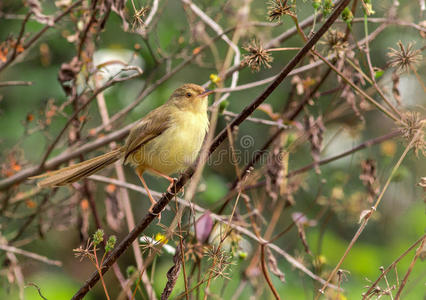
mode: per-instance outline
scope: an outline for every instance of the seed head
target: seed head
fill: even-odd
[[[396,71],[401,72],[409,71],[410,69],[414,68],[414,65],[422,61],[422,55],[419,53],[421,52],[418,48],[417,50],[413,48],[413,43],[409,43],[405,47],[400,40],[398,43],[399,49],[388,48],[391,51],[387,54],[389,58],[388,62],[389,66],[396,68]]]
[[[326,34],[324,40],[320,41],[321,44],[325,45],[327,50],[326,50],[328,54],[335,54],[340,58],[344,56],[348,49],[349,44],[348,43],[345,39],[345,34],[342,32],[335,30],[329,30]]]
[[[403,137],[410,141],[414,138],[413,147],[417,156],[420,153],[425,156],[426,156],[425,126],[426,120],[421,118],[420,113],[416,112],[408,112],[403,115],[403,125],[401,128],[401,130]]]
[[[286,15],[294,16],[295,15],[293,11],[291,10],[292,6],[288,6],[287,4],[288,0],[272,0],[269,2],[268,11],[268,17],[270,22],[276,21],[280,21],[281,16]]]
[[[259,71],[262,65],[266,67],[267,68],[271,68],[270,62],[272,62],[274,58],[270,55],[268,51],[264,49],[262,45],[258,41],[254,40],[251,40],[253,41],[244,47],[244,48],[249,54],[244,56],[243,61],[243,63],[247,64],[250,67],[252,71]]]

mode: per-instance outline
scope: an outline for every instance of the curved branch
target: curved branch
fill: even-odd
[[[274,82],[271,83],[269,87],[239,114],[229,125],[229,129],[225,128],[218,135],[214,140],[208,150],[209,155],[215,151],[227,138],[228,134],[228,130],[231,130],[240,125],[259,105],[263,103],[297,65],[332,25],[349,2],[351,0],[342,0],[336,6],[334,11],[323,25],[307,42],[304,46],[283,69]],[[166,192],[145,216],[136,226],[120,243],[109,255],[101,267],[102,274],[106,273],[114,262],[123,254],[132,243],[151,223],[173,198],[175,194],[179,192],[194,173],[194,169],[190,166],[170,190],[176,193]],[[94,272],[91,276],[73,297],[72,300],[82,299],[94,285],[98,282],[100,277],[98,272]]]

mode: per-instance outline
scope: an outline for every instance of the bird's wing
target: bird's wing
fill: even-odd
[[[127,157],[134,151],[138,149],[143,145],[160,135],[167,129],[170,127],[170,115],[168,111],[164,105],[160,111],[158,108],[152,111],[147,115],[136,125],[131,130],[124,146],[125,152],[125,156],[124,161],[126,161]]]

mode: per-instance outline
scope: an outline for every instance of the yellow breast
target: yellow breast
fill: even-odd
[[[172,114],[170,126],[160,135],[141,147],[139,151],[134,154],[139,156],[137,168],[146,169],[152,168],[164,174],[170,174],[182,171],[194,162],[200,150],[208,128],[208,120],[207,113],[177,110]]]

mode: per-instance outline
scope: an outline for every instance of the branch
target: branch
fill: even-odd
[[[291,177],[301,173],[303,173],[311,169],[316,165],[323,165],[339,159],[346,156],[363,149],[382,142],[393,138],[401,135],[400,130],[396,130],[389,133],[366,141],[351,149],[334,156],[321,160],[318,162],[309,164],[303,167],[288,173],[287,177]]]
[[[47,24],[37,33],[27,42],[23,45],[23,47],[24,51],[12,55],[5,63],[0,66],[0,72],[6,68],[9,65],[19,56],[23,53],[35,43],[48,29],[52,27],[51,25]],[[61,19],[72,11],[72,10],[83,2],[83,0],[80,0],[71,5],[65,10],[57,16],[54,18],[53,23],[54,24],[61,20]]]
[[[3,81],[5,82],[0,82],[0,87],[15,86],[30,86],[34,83],[30,81]]]
[[[413,249],[426,238],[426,234],[420,238],[413,244],[402,254],[390,265],[384,270],[382,271],[380,275],[376,280],[363,295],[363,300],[365,300],[373,291],[379,282],[390,270],[396,266],[399,262],[403,258]]]
[[[57,156],[56,157],[46,161],[44,165],[44,170],[49,170],[53,169],[57,167],[61,164],[80,156],[82,154],[92,151],[109,143],[113,141],[119,140],[124,138],[129,134],[130,130],[137,122],[134,122],[121,129],[118,130],[101,138],[99,138],[78,148],[74,149],[70,149]],[[18,184],[27,179],[28,177],[37,175],[41,173],[39,166],[33,166],[25,169],[7,178],[0,181],[0,190],[5,190],[16,184]]]
[[[44,256],[43,256],[24,250],[11,246],[0,244],[0,249],[9,252],[21,255],[26,256],[35,260],[37,260],[47,264],[54,265],[60,267],[62,266],[62,262],[57,260],[52,260]]]
[[[116,83],[129,80],[139,76],[143,73],[138,67],[137,70],[138,72],[134,74],[124,78],[113,78],[106,83],[106,84],[99,88],[95,90],[90,98],[84,103],[75,110],[72,116],[68,119],[66,123],[60,132],[55,139],[49,146],[43,157],[39,166],[40,169],[43,169],[46,161],[48,157],[68,127],[81,111],[87,107],[97,95]]]
[[[233,229],[237,231],[260,244],[262,244],[274,251],[288,261],[293,267],[298,269],[305,274],[318,282],[325,283],[325,280],[315,274],[308,269],[294,257],[280,247],[267,240],[258,237],[251,231],[239,225],[229,222],[229,218],[210,212],[212,219],[218,222],[228,225]],[[87,178],[99,182],[110,183],[120,187],[122,187],[147,195],[147,193],[145,189],[137,185],[104,176],[96,175],[92,175]],[[204,214],[207,210],[196,204],[187,201],[179,197],[175,197],[179,204],[187,207],[191,207],[198,212]],[[158,199],[161,198],[161,193],[151,190],[152,196]],[[337,289],[337,286],[329,285],[331,287]]]
[[[225,141],[228,135],[228,130],[232,130],[243,122],[259,105],[265,101],[287,76],[291,70],[295,68],[297,65],[332,25],[349,2],[351,0],[343,0],[338,3],[335,9],[331,15],[315,35],[313,35],[304,46],[283,69],[274,82],[259,96],[236,117],[229,125],[229,129],[225,128],[214,140],[208,151],[209,155],[215,151],[217,147]],[[102,274],[108,271],[111,266],[124,252],[132,243],[149,225],[158,215],[181,189],[192,176],[195,170],[190,166],[171,189],[174,193],[166,192],[154,206],[136,226],[120,243],[109,255],[101,267]],[[73,297],[74,300],[83,298],[87,293],[99,280],[99,273],[95,272],[85,283]]]

